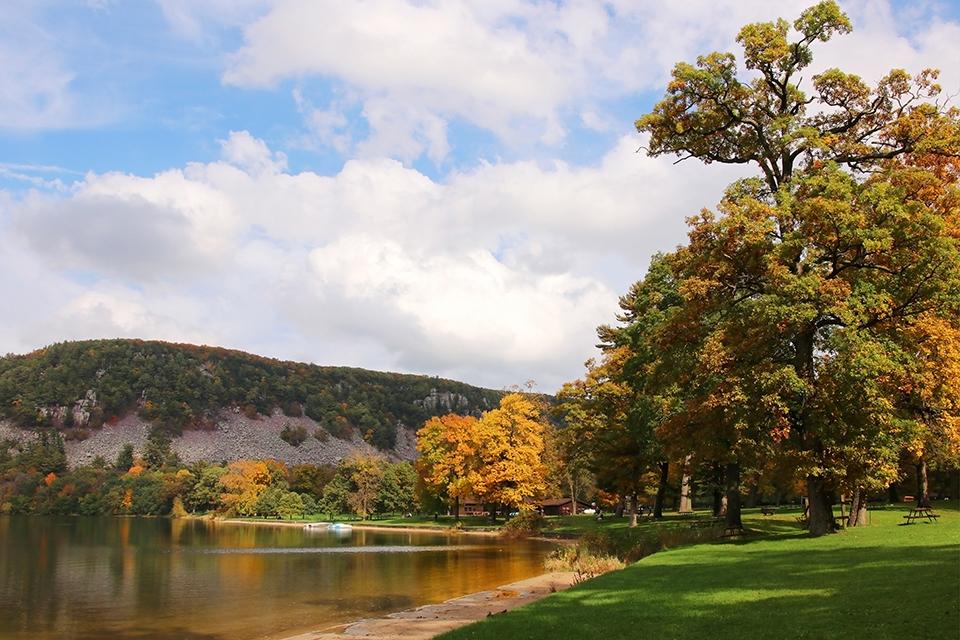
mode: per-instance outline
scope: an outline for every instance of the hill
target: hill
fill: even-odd
[[[503,393],[446,379],[281,361],[223,348],[127,339],[62,342],[24,355],[10,355],[0,358],[0,417],[6,420],[5,436],[12,432],[11,426],[22,429],[55,428],[64,432],[70,448],[82,450],[87,439],[107,442],[107,450],[97,452],[107,457],[125,441],[145,439],[150,432],[175,439],[175,449],[188,458],[204,457],[223,460],[235,457],[228,445],[221,452],[218,443],[230,435],[240,449],[258,438],[278,451],[273,457],[295,461],[331,449],[369,446],[404,457],[410,456],[412,439],[406,430],[418,428],[429,417],[446,413],[477,414],[496,405]]]

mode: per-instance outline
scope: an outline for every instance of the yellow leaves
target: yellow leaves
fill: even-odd
[[[241,460],[230,463],[228,471],[220,478],[219,482],[224,491],[221,497],[221,501],[227,511],[244,515],[252,515],[258,498],[269,485],[272,479],[271,470],[267,462],[254,460]]]
[[[131,477],[137,477],[141,475],[144,471],[144,467],[138,464],[134,464],[127,472],[127,475]]]
[[[421,455],[416,465],[423,481],[435,491],[454,497],[473,496],[483,501],[519,507],[527,498],[533,497],[543,490],[546,470],[542,462],[544,444],[540,402],[527,395],[515,393],[504,396],[498,408],[485,413],[480,419],[453,415],[430,418],[418,432],[417,448]]]
[[[476,453],[478,420],[474,417],[451,414],[440,417],[434,417],[428,420],[417,433],[417,448],[420,455],[416,465],[419,473],[425,484],[435,491],[455,497],[468,495],[469,489],[463,481],[469,472],[470,462]]]

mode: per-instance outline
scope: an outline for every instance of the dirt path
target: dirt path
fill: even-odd
[[[360,638],[368,638],[374,640],[424,640],[491,615],[495,615],[540,599],[554,592],[568,588],[573,582],[573,573],[548,573],[493,589],[454,598],[438,604],[425,605],[414,609],[389,614],[384,617],[367,619],[287,637],[285,640],[346,640]]]

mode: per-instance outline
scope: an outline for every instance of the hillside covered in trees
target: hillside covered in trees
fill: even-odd
[[[0,359],[0,417],[27,429],[54,427],[76,437],[133,413],[153,424],[155,430],[169,437],[179,435],[186,429],[213,429],[219,411],[235,409],[252,418],[279,410],[290,417],[309,416],[332,436],[347,439],[356,434],[383,451],[394,447],[397,424],[415,429],[432,416],[450,413],[475,414],[496,406],[503,393],[439,378],[281,361],[221,348],[129,339],[62,342],[25,355],[8,355]],[[305,435],[290,433],[292,439]]]

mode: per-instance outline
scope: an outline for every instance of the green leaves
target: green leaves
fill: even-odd
[[[811,98],[800,87],[799,73],[813,61],[812,43],[852,31],[851,23],[835,2],[824,1],[806,10],[793,24],[795,36],[786,20],[744,25],[736,40],[743,47],[745,68],[758,74],[746,84],[739,79],[734,54],[716,52],[698,57],[696,65],[677,63],[663,100],[636,122],[637,130],[650,135],[648,150],[651,155],[669,154],[696,158],[706,163],[752,164],[760,169],[772,196],[790,183],[795,171],[832,161],[858,172],[875,169],[882,161],[915,152],[955,155],[960,153],[957,111],[935,101],[940,93],[935,71],[925,70],[913,77],[903,70],[893,70],[871,90],[859,77],[833,68],[813,77]],[[819,103],[811,116],[806,112],[812,103]]]

